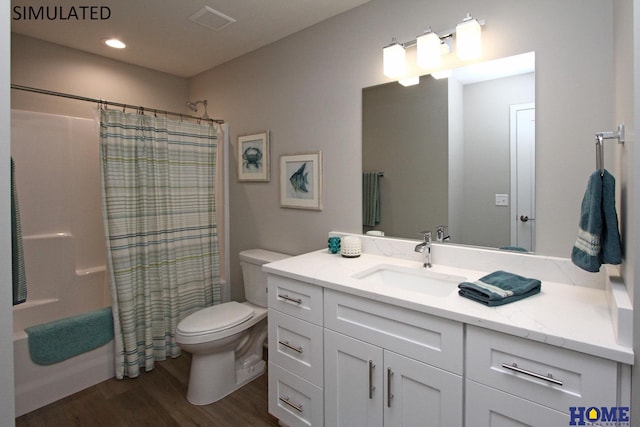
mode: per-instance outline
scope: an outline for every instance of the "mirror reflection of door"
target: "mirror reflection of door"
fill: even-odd
[[[511,197],[512,202],[511,216],[511,245],[534,252],[535,220],[535,107],[534,103],[511,105],[510,127],[511,131],[510,149],[511,153]]]

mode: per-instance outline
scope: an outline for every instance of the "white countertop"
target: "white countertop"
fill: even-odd
[[[614,324],[607,301],[608,290],[544,280],[539,294],[511,303],[495,307],[488,307],[458,295],[456,286],[448,296],[437,297],[407,290],[393,289],[351,276],[381,264],[392,264],[409,268],[423,269],[422,262],[366,253],[357,258],[345,258],[339,255],[333,255],[324,249],[264,265],[264,271],[359,296],[470,324],[628,364],[633,364],[633,349],[617,344]],[[452,267],[436,263],[430,271],[466,277],[466,281],[474,281],[491,272]],[[518,274],[523,273],[505,268],[505,270]]]

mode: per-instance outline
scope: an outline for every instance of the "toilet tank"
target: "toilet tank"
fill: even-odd
[[[291,256],[284,254],[261,249],[251,249],[249,250],[241,251],[239,255],[243,278],[245,294],[247,301],[258,306],[267,307],[267,275],[262,270],[262,265],[284,259]]]

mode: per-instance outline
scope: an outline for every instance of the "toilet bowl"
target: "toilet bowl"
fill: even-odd
[[[187,400],[194,405],[204,405],[212,403],[224,397],[264,373],[266,365],[263,359],[263,347],[267,334],[267,284],[266,275],[261,269],[263,264],[286,258],[289,255],[258,249],[239,252],[247,301],[241,303],[233,301],[201,309],[189,315],[179,322],[176,329],[176,343],[184,350],[192,354],[191,371],[188,385]]]

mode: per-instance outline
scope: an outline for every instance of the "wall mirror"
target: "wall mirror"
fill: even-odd
[[[435,241],[437,227],[445,226],[446,242],[533,252],[535,246],[535,53],[529,53],[471,65],[452,70],[448,78],[436,79],[430,75],[421,76],[419,85],[405,87],[395,82],[364,88],[362,94],[363,116],[363,232],[382,231],[387,236],[419,239],[421,230],[432,230]]]

